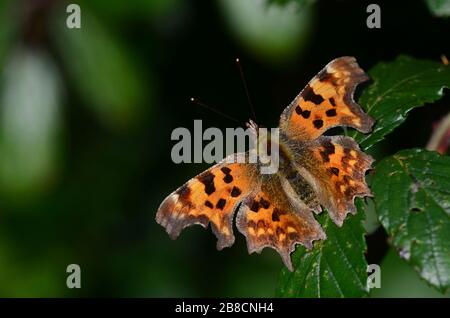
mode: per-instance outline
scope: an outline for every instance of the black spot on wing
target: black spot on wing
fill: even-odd
[[[224,174],[229,174],[231,171],[231,169],[227,167],[222,167],[221,170]]]
[[[316,129],[319,129],[323,127],[323,120],[319,119],[317,119],[313,121],[313,124]]]
[[[300,106],[297,105],[295,109],[296,114],[300,116],[300,115],[304,118],[306,119],[310,117],[311,111],[307,110],[303,110]]]
[[[330,168],[330,172],[333,174],[337,176],[339,175],[339,169],[335,167],[331,167],[333,168]]]
[[[204,204],[206,206],[211,209],[213,209],[214,206],[213,205],[209,200],[206,200]]]
[[[337,113],[335,109],[330,109],[326,111],[326,115],[329,117],[333,117],[337,115]]]
[[[311,112],[308,110],[304,110],[302,113],[302,117],[306,119],[310,117]]]
[[[250,210],[254,212],[258,212],[260,208],[259,203],[255,200],[253,200],[250,206]]]
[[[336,107],[336,103],[334,98],[332,97],[330,98],[329,99],[330,104],[334,107]]]
[[[312,88],[308,85],[307,85],[303,91],[302,94],[302,96],[305,101],[309,101],[317,105],[321,104],[324,100],[324,98],[319,94],[320,95],[315,94]]]
[[[230,173],[231,173],[231,169],[227,167],[222,167],[221,170],[225,175],[223,179],[224,182],[227,183],[227,184],[232,182],[233,180],[233,178]]]
[[[238,187],[234,186],[230,194],[231,194],[232,197],[236,197],[240,195],[241,194],[241,190]]]
[[[317,76],[319,80],[319,81],[323,82],[327,82],[328,81],[332,78],[332,74],[328,73],[325,68],[324,70],[320,71],[318,75]]]
[[[230,184],[233,180],[233,177],[229,174],[228,174],[224,176],[223,181],[228,184],[229,182]]]
[[[319,152],[324,162],[329,162],[329,157],[330,155],[335,153],[335,147],[330,141],[326,140],[322,145],[323,148],[324,149]]]
[[[279,219],[279,214],[277,209],[275,209],[272,214],[272,221],[277,222],[281,219]]]
[[[222,208],[224,208],[226,204],[226,200],[222,198],[221,199],[220,198],[216,204],[216,208],[222,210],[224,209]]]
[[[263,198],[261,198],[259,202],[264,209],[268,209],[270,205],[270,203],[266,200]]]
[[[323,144],[323,146],[327,154],[334,154],[335,152],[335,147],[333,143],[327,140]]]
[[[272,221],[276,222],[280,221],[280,216],[286,214],[285,212],[281,211],[277,208],[274,208],[273,212],[272,213]],[[278,233],[277,234],[278,236]]]
[[[197,177],[197,178],[200,182],[204,184],[205,188],[205,193],[208,195],[210,195],[215,192],[214,179],[215,175],[208,171]]]

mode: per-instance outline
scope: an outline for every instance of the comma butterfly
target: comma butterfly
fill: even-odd
[[[230,163],[226,159],[190,180],[167,197],[159,207],[155,220],[165,228],[171,238],[176,239],[183,228],[197,223],[206,228],[209,223],[218,240],[217,245],[218,250],[234,244],[233,219],[235,212],[237,229],[246,237],[249,253],[262,251],[265,246],[276,250],[289,270],[293,270],[290,254],[298,243],[311,250],[313,241],[327,238],[312,212],[319,213],[325,208],[336,225],[341,226],[348,213],[355,214],[354,196],[362,197],[371,195],[365,180],[365,173],[371,166],[373,159],[359,149],[358,144],[349,136],[323,136],[324,131],[337,126],[348,126],[365,133],[369,133],[374,122],[352,98],[357,84],[367,81],[368,77],[358,65],[354,57],[341,57],[332,61],[313,78],[281,115],[279,126],[280,130],[279,147],[280,166],[277,173],[269,175],[260,174],[257,164],[243,163]]]

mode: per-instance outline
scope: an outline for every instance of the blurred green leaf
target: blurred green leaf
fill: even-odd
[[[267,61],[277,63],[285,63],[294,58],[298,58],[310,35],[313,18],[313,11],[311,5],[304,5],[300,6],[299,2],[290,2],[283,5],[271,4],[264,0],[221,0],[220,3],[225,17],[231,30],[238,38],[242,44],[256,56]],[[307,4],[311,3],[311,1],[302,1],[301,3]]]
[[[446,291],[450,285],[450,177],[450,157],[442,156],[435,152],[431,152],[420,149],[400,151],[393,156],[385,158],[377,165],[372,187],[379,217],[382,224],[392,238],[392,242],[402,258],[412,265],[422,278],[442,292]]]
[[[66,27],[60,16],[54,20],[54,34],[66,68],[72,81],[87,105],[95,111],[101,121],[114,128],[122,128],[131,126],[139,119],[141,114],[149,106],[143,104],[145,94],[151,94],[152,86],[143,87],[144,82],[139,71],[132,58],[116,37],[102,26],[87,10],[82,10],[82,29],[70,29]]]
[[[183,5],[183,1],[177,0],[133,0],[133,5],[124,5],[123,0],[100,0],[94,1],[86,0],[82,0],[78,2],[82,8],[86,8],[100,14],[105,14],[115,19],[119,19],[132,14],[136,19],[136,15],[140,17],[144,15],[151,17],[156,17],[167,13]]]
[[[450,16],[450,1],[448,0],[425,0],[426,3],[429,9],[433,15],[440,17],[446,17]]]
[[[372,116],[376,121],[372,133],[366,135],[355,131],[352,135],[362,148],[367,149],[371,147],[376,143],[380,141],[388,134],[405,121],[409,111],[416,107],[424,106],[424,104],[433,102],[441,98],[445,87],[450,87],[450,67],[441,64],[433,61],[416,59],[408,56],[399,56],[396,60],[386,63],[385,62],[379,63],[368,72],[373,82],[363,93],[359,101],[368,114]]]
[[[277,291],[277,296],[282,297],[360,297],[367,294],[367,265],[364,255],[366,248],[364,236],[364,214],[360,206],[361,202],[357,199],[358,211],[356,215],[348,217],[342,228],[337,227],[325,212],[319,215],[318,220],[327,234],[327,239],[315,243],[313,249],[309,251],[302,246],[297,248],[292,257],[295,272],[290,272],[287,268],[282,269]]]
[[[3,65],[4,60],[7,54],[8,49],[10,48],[14,38],[16,32],[17,26],[17,19],[15,19],[14,12],[12,5],[12,1],[6,0],[0,2],[0,65]]]
[[[373,198],[368,197],[362,202],[361,207],[361,213],[365,213],[366,217],[365,224],[365,228],[367,235],[373,234],[379,227],[381,225],[379,221],[378,217],[376,213],[375,202],[374,204]],[[369,186],[370,188],[370,183]]]
[[[53,62],[44,52],[23,48],[19,48],[13,52],[3,72],[3,80],[1,90],[0,113],[0,183],[3,191],[10,192],[39,191],[53,173],[55,169],[57,156],[56,147],[60,124],[60,110],[62,93],[59,74]]]
[[[294,2],[298,4],[300,9],[306,6],[309,6],[316,2],[316,0],[267,0],[267,3],[270,4],[285,5],[291,2]]]

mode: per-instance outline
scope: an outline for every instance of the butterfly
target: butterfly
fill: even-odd
[[[206,228],[210,224],[216,237],[218,251],[234,244],[233,221],[235,217],[236,228],[246,237],[248,252],[261,252],[266,246],[275,249],[280,255],[287,268],[293,270],[290,256],[298,243],[311,250],[314,240],[326,240],[326,234],[314,217],[314,213],[320,213],[324,207],[337,227],[342,225],[348,213],[355,214],[354,198],[372,195],[365,181],[365,174],[373,162],[373,158],[361,151],[354,139],[346,136],[327,136],[322,134],[333,127],[342,126],[351,127],[363,133],[370,132],[374,122],[354,100],[353,95],[357,85],[369,79],[354,57],[340,57],[327,64],[306,86],[288,107],[282,112],[279,123],[279,170],[273,174],[261,174],[257,163],[241,163],[224,160],[193,178],[169,195],[161,204],[156,215],[156,222],[163,226],[172,239],[177,238],[183,229],[196,223]]]

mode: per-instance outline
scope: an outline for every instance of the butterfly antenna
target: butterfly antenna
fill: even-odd
[[[252,115],[254,121],[256,121],[256,117],[254,107],[250,97],[249,91],[247,86],[244,74],[243,69],[241,65],[240,60],[239,58],[236,58],[236,64],[238,68],[243,85],[246,95],[250,108]]]
[[[222,112],[213,107],[210,106],[204,103],[198,99],[193,97],[191,97],[190,100],[191,102],[196,104],[209,110],[224,117],[240,124],[241,125],[242,123],[238,120],[237,119]]]

